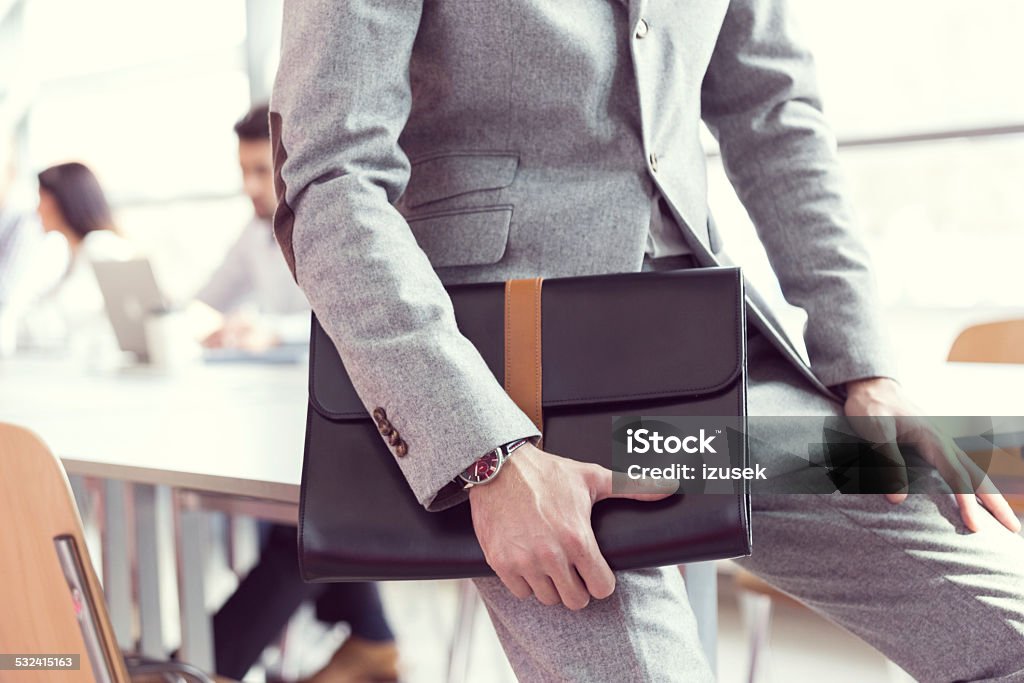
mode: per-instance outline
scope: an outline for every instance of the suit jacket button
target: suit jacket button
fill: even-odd
[[[387,415],[385,411],[382,407],[377,407],[372,411],[372,416],[375,421],[379,423],[387,423]]]
[[[395,454],[399,457],[404,457],[408,454],[408,449],[407,445],[403,440],[399,440],[395,447]]]
[[[393,428],[388,436],[388,441],[391,446],[397,447],[402,441],[399,432]]]
[[[637,25],[635,34],[636,38],[641,39],[645,38],[648,34],[649,30],[649,25],[645,20],[641,18]]]
[[[381,434],[386,437],[390,436],[395,431],[393,427],[389,422],[386,421],[378,424],[378,429]]]

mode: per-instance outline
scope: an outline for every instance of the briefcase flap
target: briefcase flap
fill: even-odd
[[[739,268],[706,268],[698,269],[544,280],[542,293],[542,403],[545,408],[652,400],[667,397],[696,397],[718,393],[742,380],[744,337],[742,318],[743,286]],[[499,382],[504,382],[504,282],[448,286],[459,330],[474,344]],[[369,419],[367,410],[352,385],[334,345],[314,316],[311,348],[310,403],[320,415],[335,421]]]

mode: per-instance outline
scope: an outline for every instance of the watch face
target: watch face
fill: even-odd
[[[481,483],[488,480],[496,474],[499,468],[501,461],[498,452],[492,451],[468,467],[461,475],[464,480],[474,484]]]

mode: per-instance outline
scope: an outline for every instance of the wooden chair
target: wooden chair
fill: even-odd
[[[190,680],[211,683],[212,679],[186,664],[133,660],[130,667],[117,645],[100,586],[84,541],[81,520],[62,464],[36,435],[22,428],[0,422],[0,606],[0,651],[7,653],[81,655],[78,670],[55,673],[63,683],[117,683]]]
[[[970,326],[963,330],[954,341],[947,358],[948,362],[968,362],[1024,364],[1024,319],[989,322]]]
[[[987,322],[970,326],[961,331],[953,343],[947,357],[948,362],[1024,364],[1024,319]],[[1024,480],[1024,462],[1019,458],[1000,457],[993,459],[988,469],[988,473],[998,485],[1000,481],[1018,483]],[[1011,507],[1018,515],[1024,514],[1024,495],[1007,493],[1005,496]],[[1021,449],[1007,449],[1014,455],[1019,456]],[[1019,490],[1019,485],[1013,488]]]

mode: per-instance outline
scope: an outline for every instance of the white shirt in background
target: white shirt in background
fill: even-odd
[[[104,300],[93,270],[93,263],[101,261],[127,260],[141,256],[132,243],[109,230],[97,230],[89,233],[81,242],[64,275],[55,286],[31,305],[22,318],[19,345],[34,347],[69,346],[85,355],[99,351],[105,353],[116,348],[116,340],[104,307]]]
[[[37,275],[48,271],[38,268],[37,260],[45,235],[34,213],[20,211],[10,206],[0,207],[0,357],[14,353],[17,343],[17,329],[24,310],[39,294],[56,282],[59,271],[50,270],[51,278],[45,287]]]
[[[32,252],[38,243],[42,241],[44,234],[37,220],[33,220],[34,216],[5,207],[0,207],[0,310],[8,304],[19,288],[23,273],[28,270]]]
[[[277,243],[269,220],[254,218],[244,229],[208,282],[195,297],[225,315],[248,307],[285,343],[304,343],[308,341],[310,325],[310,307],[304,294],[295,282]]]

